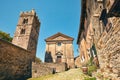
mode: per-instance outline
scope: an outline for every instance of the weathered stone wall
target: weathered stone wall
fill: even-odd
[[[80,58],[78,55],[75,59],[75,66],[76,68],[81,67]]]
[[[66,70],[67,70],[67,64],[65,63],[46,63],[44,64],[51,68],[53,68],[51,69],[55,68],[55,72],[62,72]]]
[[[109,80],[120,80],[120,0],[82,0],[82,8],[80,28],[78,36],[78,40],[77,42],[79,46],[80,52],[80,58],[82,61],[82,55],[84,59],[87,60],[82,54],[84,54],[85,56],[85,52],[86,50],[86,55],[90,55],[88,56],[90,57],[94,57],[94,56],[98,57],[99,62],[97,60],[96,63],[100,63],[99,64],[100,68],[96,74],[100,74],[102,78],[98,80],[104,80],[104,78],[108,79]],[[83,43],[82,40],[85,39],[86,46],[83,46],[82,43]],[[91,4],[92,2],[92,6]],[[83,50],[84,48],[85,50]],[[96,75],[95,77],[97,77]]]
[[[36,78],[42,76],[55,73],[56,72],[62,72],[66,70],[67,68],[66,64],[64,63],[58,63],[60,64],[56,63],[39,63],[41,64],[36,63],[32,63],[32,77]]]
[[[97,42],[98,48],[98,57],[100,65],[100,72],[105,76],[103,77],[107,77],[113,80],[119,80],[120,78],[120,18],[116,18],[112,17],[115,19],[111,21],[113,22],[114,21],[116,22],[111,25],[113,25],[109,31],[108,34],[105,30],[103,33],[98,43]]]
[[[52,74],[52,69],[43,63],[37,64],[39,63],[32,63],[32,78],[36,78],[42,76],[50,74]]]
[[[25,79],[31,77],[31,65],[32,67],[31,60],[31,53],[17,46],[13,45],[13,44],[6,41],[0,39],[0,80],[27,80]]]

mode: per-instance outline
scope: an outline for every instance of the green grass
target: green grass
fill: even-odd
[[[48,75],[37,78],[32,78],[27,80],[83,80],[86,78],[84,77],[90,78],[90,77],[82,73],[81,69],[71,69],[71,70],[60,73]]]
[[[87,77],[83,80],[96,80],[96,78],[94,77],[89,78],[91,77]]]

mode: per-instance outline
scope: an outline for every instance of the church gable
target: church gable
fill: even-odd
[[[61,36],[59,36],[53,39],[54,40],[68,40],[68,39]]]
[[[46,41],[55,41],[64,40],[68,40],[73,41],[73,38],[68,36],[61,33],[58,33],[52,36],[47,38]]]

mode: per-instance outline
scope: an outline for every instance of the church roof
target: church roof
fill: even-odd
[[[66,35],[59,32],[58,33],[53,35],[54,36],[51,36],[44,40],[47,41],[66,41],[64,40],[69,41],[67,40],[72,41],[75,39],[71,37]]]

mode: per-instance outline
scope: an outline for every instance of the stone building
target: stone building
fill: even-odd
[[[20,16],[17,27],[12,43],[8,42],[4,40],[0,39],[0,80],[28,80],[26,79],[32,77],[31,68],[32,70],[32,62],[34,59],[36,52],[37,43],[39,34],[40,23],[37,16],[35,11],[33,10],[29,12],[22,12],[20,15]]]
[[[68,68],[73,68],[74,66],[74,58],[73,45],[73,41],[74,39],[73,38],[68,36],[61,33],[58,33],[54,35],[50,37],[49,36],[46,40],[45,38],[46,44],[46,49],[45,58],[45,62],[56,63],[66,63]]]
[[[100,73],[104,78],[108,78],[110,80],[120,80],[120,36],[119,38],[120,34],[120,0],[82,0],[81,3],[82,7],[81,12],[81,19],[80,26],[79,30],[77,43],[79,47],[80,55],[80,63],[82,64],[88,62],[91,57],[97,57],[99,61],[99,63],[97,60],[96,65],[97,63],[100,67],[100,68],[97,73]],[[101,80],[103,80],[102,78]]]
[[[81,67],[80,58],[79,56],[78,56],[74,58],[75,64],[75,68],[80,68]]]
[[[36,55],[36,52],[38,39],[39,33],[40,24],[37,14],[36,16],[36,12],[33,10],[29,12],[22,12],[20,15],[20,16],[16,30],[16,31],[13,38],[12,43],[29,51],[33,54],[33,60]]]

